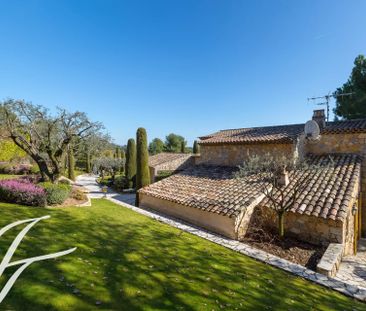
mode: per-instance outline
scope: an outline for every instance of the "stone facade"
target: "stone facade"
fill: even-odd
[[[285,229],[286,235],[293,236],[299,240],[317,245],[322,245],[326,246],[330,243],[339,243],[343,245],[343,255],[354,254],[354,220],[356,216],[352,215],[352,208],[357,200],[358,185],[355,185],[355,195],[352,199],[348,208],[346,220],[344,222],[337,220],[325,219],[318,217],[311,216],[290,212],[286,213],[285,218]],[[270,230],[277,230],[278,226],[278,219],[276,211],[265,206],[257,206],[253,214],[255,223],[259,224],[264,227],[270,228]]]
[[[322,135],[319,141],[313,142],[308,142],[305,146],[305,151],[315,154],[338,153],[353,153],[358,154],[362,157],[361,176],[361,193],[362,205],[361,207],[362,211],[362,215],[366,215],[366,190],[362,190],[366,188],[366,133],[354,133],[350,134],[330,134]],[[362,235],[366,237],[366,217],[362,217]]]
[[[190,154],[187,154],[171,160],[155,165],[149,165],[150,172],[151,182],[154,182],[156,177],[160,170],[161,171],[176,171],[183,170],[195,164],[195,157]]]
[[[219,165],[228,166],[234,166],[241,165],[249,156],[256,155],[263,155],[269,153],[275,156],[285,155],[286,156],[290,155],[294,153],[295,148],[294,144],[289,143],[281,144],[272,144],[263,143],[259,144],[230,144],[212,145],[208,145],[204,144],[200,146],[200,153],[199,164]]]

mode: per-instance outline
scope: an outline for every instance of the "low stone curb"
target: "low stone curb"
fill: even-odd
[[[136,212],[164,223],[203,238],[210,241],[228,248],[250,257],[286,271],[331,289],[335,290],[353,298],[363,301],[366,301],[366,288],[356,286],[337,279],[320,274],[304,267],[258,249],[256,249],[244,243],[221,236],[215,234],[193,226],[176,219],[160,214],[155,211],[139,208],[120,201],[110,197],[106,198],[114,203],[128,208]]]

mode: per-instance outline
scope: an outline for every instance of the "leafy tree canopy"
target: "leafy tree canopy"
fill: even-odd
[[[343,119],[347,119],[366,118],[366,59],[364,55],[359,55],[354,62],[354,67],[348,80],[342,87],[338,88],[334,94],[337,95],[337,94],[354,92],[354,94],[350,96],[340,96],[336,98],[336,107],[334,110],[335,115]]]
[[[149,152],[152,156],[153,155],[160,153],[164,151],[164,143],[161,139],[157,138],[155,138],[151,143],[150,141],[149,148]]]
[[[177,153],[181,152],[183,142],[185,145],[185,140],[182,136],[172,133],[167,136],[166,135],[165,146],[165,151],[169,152],[173,152]]]
[[[84,112],[75,112],[71,113],[63,109],[58,109],[56,114],[52,114],[44,107],[20,100],[10,99],[0,103],[0,125],[1,133],[5,133],[5,138],[11,139],[14,143],[31,157],[38,164],[43,180],[48,179],[54,182],[60,177],[62,168],[62,162],[70,144],[82,141],[94,133],[98,132],[103,127],[100,123],[90,121]]]

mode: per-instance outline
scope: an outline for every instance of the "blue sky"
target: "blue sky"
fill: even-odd
[[[150,139],[157,137],[163,138],[171,131],[185,136],[190,145],[196,137],[219,129],[303,122],[309,119],[315,106],[307,102],[308,97],[326,94],[342,84],[348,77],[357,54],[366,54],[366,1],[322,1],[268,1],[261,0],[245,1],[215,0],[93,1],[14,1],[0,1],[0,99],[19,98],[52,108],[59,106],[72,110],[87,111],[92,119],[102,121],[117,143],[124,145],[129,137],[134,137],[138,126],[146,127]]]

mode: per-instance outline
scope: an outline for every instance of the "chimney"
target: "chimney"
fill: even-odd
[[[319,126],[320,129],[322,129],[324,128],[326,124],[325,111],[324,109],[319,109],[321,110],[315,110],[313,111],[313,115],[312,120],[316,121]]]
[[[277,180],[278,185],[283,186],[287,186],[289,184],[289,180],[288,171],[285,168],[281,169],[281,170],[278,175]]]

